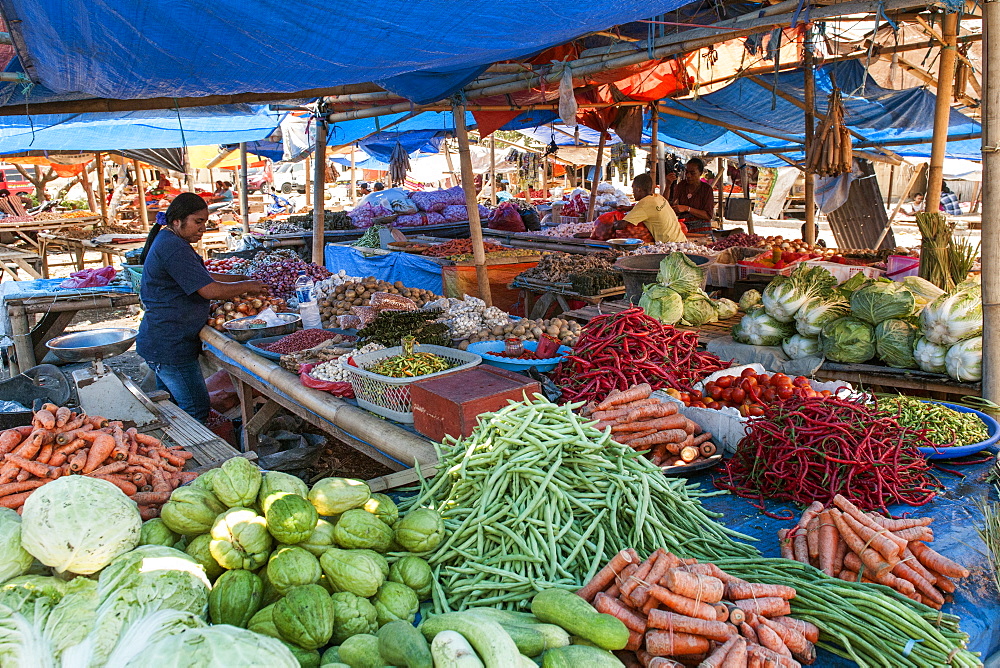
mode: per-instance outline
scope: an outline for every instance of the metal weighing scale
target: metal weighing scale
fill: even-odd
[[[135,329],[125,328],[103,328],[65,334],[49,340],[45,345],[61,360],[72,363],[92,361],[93,365],[72,372],[80,407],[89,415],[98,415],[139,428],[152,428],[164,425],[159,408],[128,377],[105,365],[103,359],[121,354],[131,347],[138,333]]]

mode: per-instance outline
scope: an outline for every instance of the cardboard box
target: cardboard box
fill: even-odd
[[[541,391],[540,384],[526,376],[507,370],[487,365],[480,365],[471,369],[413,383],[410,387],[415,429],[420,433],[439,442],[447,435],[458,437],[470,436],[480,414],[496,411],[506,406],[510,400],[519,401]]]

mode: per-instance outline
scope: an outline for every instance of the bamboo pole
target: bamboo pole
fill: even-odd
[[[943,165],[948,139],[948,135],[957,48],[955,40],[958,29],[958,13],[948,13],[943,16],[942,27],[942,35],[946,45],[941,48],[940,57],[931,153],[926,199],[928,212],[937,212],[939,208],[943,181]]]
[[[745,163],[740,168],[741,187],[743,191],[744,198],[748,199],[750,203],[748,210],[747,223],[747,230],[749,234],[754,234],[753,213],[753,199],[750,195],[749,190],[749,180]]]
[[[814,148],[815,92],[814,60],[811,41],[811,31],[808,31],[803,51],[803,59],[805,64],[803,69],[804,81],[805,158],[804,163],[807,167],[804,174],[805,182],[804,196],[805,200],[805,232],[802,240],[807,244],[814,244],[816,240],[815,213],[815,196],[813,175],[808,167]]]
[[[604,149],[606,144],[607,132],[602,132],[599,140],[592,184],[588,207],[586,222],[590,222],[594,220],[594,215],[596,204],[596,198],[602,174],[602,165]]]
[[[248,156],[245,142],[239,143],[240,159],[239,177],[240,197],[240,204],[242,225],[244,233],[249,233],[250,229],[249,224],[248,182]]]
[[[307,155],[305,158],[305,175],[304,194],[306,201],[310,200],[312,182],[311,165],[312,165],[311,156]]]
[[[796,143],[792,145],[772,148],[762,148],[751,150],[743,150],[736,152],[709,152],[704,155],[709,158],[722,156],[724,157],[765,154],[779,154],[802,149],[802,145]],[[859,149],[890,146],[909,146],[929,143],[929,139],[925,138],[918,139],[906,139],[864,142],[855,142],[852,147],[856,154]],[[982,132],[975,132],[965,134],[949,136],[948,141],[962,141],[982,138]],[[898,164],[887,157],[882,158],[891,164]],[[741,131],[733,129],[734,134]]]
[[[136,183],[138,191],[137,202],[139,216],[142,224],[143,231],[149,231],[149,223],[145,192],[145,179],[137,159],[133,159],[133,167],[136,173]]]
[[[325,122],[317,117],[316,122],[316,140],[314,154],[313,207],[312,262],[321,266],[325,266],[324,250],[325,232],[325,174],[327,131]]]
[[[886,207],[887,209],[891,206],[892,192],[894,184],[895,172],[895,165],[891,165],[890,170],[887,190],[886,201]]]
[[[486,262],[484,245],[472,164],[469,139],[465,116],[466,112],[464,106],[456,105],[453,110],[456,136],[458,140],[461,175],[461,182],[465,196],[470,228],[479,294],[479,298],[484,300],[488,306],[492,306],[492,299]]]
[[[717,209],[716,213],[720,229],[723,225],[725,221],[724,214],[724,199],[723,195],[725,175],[724,173],[725,163],[724,158],[720,157],[717,160]]]
[[[658,137],[659,125],[659,114],[655,104],[651,109],[651,146],[652,168],[650,171],[653,184],[653,193],[658,193],[658,187],[662,184],[659,174],[660,172],[659,165],[659,141]]]
[[[492,206],[497,206],[497,187],[496,164],[496,155],[495,151],[496,143],[495,139],[491,137],[490,140],[490,174],[491,192],[490,201]]]
[[[350,155],[350,183],[349,190],[352,207],[357,205],[356,165],[356,147],[352,143]]]
[[[109,224],[108,217],[107,195],[105,180],[105,171],[103,157],[102,153],[95,153],[98,185],[98,192],[100,203],[101,216],[105,224]]]
[[[982,293],[984,322],[983,341],[983,362],[982,397],[1000,404],[1000,152],[1000,69],[997,65],[1000,61],[1000,4],[995,0],[983,3],[983,32],[985,36],[982,59],[984,68],[983,79],[982,121],[983,135],[982,162],[983,166],[982,191],[982,268]]]
[[[96,213],[98,208],[94,192],[90,181],[88,172],[90,164],[88,160],[84,165],[81,175],[81,182],[87,197],[89,210]]]
[[[458,182],[451,155],[449,142],[446,139],[442,144],[442,150],[444,151],[449,177],[449,181],[448,186],[451,187]]]

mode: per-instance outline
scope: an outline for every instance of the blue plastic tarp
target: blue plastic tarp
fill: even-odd
[[[473,0],[374,1],[329,3],[323,0],[302,0],[292,3],[233,0],[178,0],[170,3],[133,0],[90,2],[83,0],[0,0],[5,20],[23,44],[19,50],[33,79],[57,95],[128,99],[222,95],[264,91],[292,93],[321,87],[373,81],[420,101],[443,99],[490,63],[527,56],[597,30],[670,11],[685,4],[688,0],[602,0],[581,5],[560,0],[509,0],[498,4]],[[46,101],[40,92],[34,95],[35,102]],[[6,104],[20,103],[17,95]]]
[[[344,269],[349,276],[371,276],[390,283],[400,281],[408,287],[428,290],[436,294],[442,294],[443,290],[441,265],[427,258],[405,253],[391,253],[366,257],[361,250],[352,247],[333,244],[327,244],[325,250],[325,266],[334,273]]]
[[[551,123],[551,125],[542,125],[520,129],[521,133],[547,145],[554,139],[557,146],[572,146],[577,145],[577,137],[580,145],[598,145],[601,133],[586,126],[572,127],[566,126],[560,123]],[[612,131],[606,144],[613,144],[620,143],[621,139]]]
[[[228,144],[266,139],[275,131],[283,114],[270,111],[266,107],[240,104],[168,110],[0,117],[0,153],[12,153],[30,150],[61,151],[106,151],[120,149],[141,149]]]
[[[694,99],[661,101],[664,106],[701,115],[707,118],[744,129],[752,141],[722,127],[660,113],[659,138],[670,146],[704,153],[708,156],[746,154],[745,161],[766,166],[782,166],[786,164],[773,155],[753,153],[763,147],[789,147],[788,157],[801,159],[801,148],[804,141],[804,113],[801,108],[747,78],[741,78],[717,91]],[[867,74],[859,61],[853,60],[817,68],[815,72],[817,112],[826,114],[828,96],[835,84],[842,90],[847,126],[870,142],[878,143],[899,140],[927,140],[923,143],[905,146],[890,146],[894,152],[906,157],[929,157],[936,96],[921,88],[894,90],[881,88]],[[777,77],[777,90],[798,100],[804,99],[802,70],[780,73]],[[977,160],[981,157],[981,141],[970,140],[948,142],[947,157]],[[948,136],[961,136],[981,132],[979,123],[952,109]],[[769,74],[762,79],[773,86],[775,78]],[[647,115],[646,124],[648,137],[652,119]]]

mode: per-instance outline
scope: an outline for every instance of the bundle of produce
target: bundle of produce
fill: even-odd
[[[952,266],[952,255],[951,247],[954,241],[953,232],[954,225],[948,223],[946,216],[939,212],[920,212],[915,215],[916,222],[921,234],[921,244],[919,270],[919,276],[944,290],[950,290],[958,283],[966,279],[964,273],[956,281]],[[955,254],[957,260],[961,254]]]
[[[224,324],[232,320],[253,316],[264,310],[269,308],[277,312],[287,311],[288,307],[284,299],[266,295],[257,295],[255,296],[238,296],[224,302],[220,301],[213,301],[211,305],[211,315],[207,321],[207,325],[219,331],[224,331]]]
[[[596,295],[605,290],[616,288],[623,285],[622,275],[618,272],[611,269],[591,269],[575,273],[569,276],[572,291],[582,295]]]
[[[533,320],[524,318],[501,325],[494,325],[490,328],[482,328],[460,341],[457,346],[460,350],[466,350],[471,343],[483,341],[501,340],[515,336],[523,341],[539,341],[544,334],[559,339],[563,345],[574,347],[578,341],[582,328],[578,322],[559,318]]]
[[[732,539],[745,537],[716,523],[698,500],[705,492],[678,479],[666,479],[658,468],[572,412],[583,404],[554,405],[539,396],[482,416],[470,437],[438,445],[437,475],[423,482],[420,493],[403,506],[430,506],[441,511],[450,537],[428,558],[442,586],[434,592],[435,607],[438,612],[483,604],[522,609],[540,587],[574,589],[589,579],[626,544],[649,550],[661,545],[682,554],[705,558],[727,555],[752,555],[756,550]]]
[[[322,343],[326,342],[330,345],[355,342],[357,337],[338,334],[322,329],[302,329],[292,333],[267,346],[268,351],[284,355],[313,348]]]
[[[979,657],[965,650],[968,636],[959,630],[958,617],[946,614],[905,597],[889,588],[878,585],[842,581],[828,576],[809,565],[786,559],[718,559],[715,564],[729,574],[762,583],[793,587],[797,596],[789,601],[792,615],[819,628],[820,636],[817,646],[863,666],[950,666],[968,668],[981,665]]]
[[[837,87],[829,95],[826,115],[816,134],[815,145],[816,149],[810,155],[807,166],[811,172],[824,176],[835,176],[850,172],[853,167],[852,137],[845,123],[845,112],[841,92]]]
[[[821,267],[809,267],[801,264],[787,277],[779,276],[772,280],[762,294],[762,304],[768,315],[782,323],[791,323],[802,306],[812,297],[831,294],[837,282],[831,274]]]
[[[514,322],[513,317],[496,307],[487,307],[485,301],[470,295],[464,295],[463,299],[445,298],[428,303],[425,308],[442,310],[443,312],[438,321],[446,325],[450,331],[450,335],[453,340],[460,340],[470,337],[482,329],[491,330],[495,327],[502,327]]]
[[[413,336],[418,343],[446,346],[451,344],[448,326],[437,321],[442,314],[438,309],[423,309],[414,311],[382,311],[366,326],[358,331],[358,340],[360,344],[377,343],[387,347],[397,346],[404,337]]]
[[[197,473],[182,472],[184,465],[193,455],[180,446],[168,445],[148,434],[139,433],[135,428],[125,429],[120,422],[73,412],[70,408],[46,404],[33,415],[32,425],[10,429],[0,433],[0,454],[4,457],[0,469],[0,507],[20,509],[35,490],[61,477],[77,475],[104,480],[118,487],[135,502],[144,518],[155,517],[173,489],[197,477]]]
[[[601,403],[590,402],[581,409],[581,415],[599,421],[593,426],[601,431],[610,428],[614,440],[646,454],[654,465],[684,466],[714,455],[716,451],[709,432],[701,433],[701,427],[678,412],[678,406],[672,402],[663,402],[651,397],[652,389],[647,383],[629,388],[623,392],[614,389]]]
[[[898,394],[877,394],[878,409],[881,413],[894,418],[905,428],[915,431],[922,431],[929,441],[940,447],[958,447],[981,442],[988,438],[988,429],[981,419],[973,413],[960,412],[940,404]]]
[[[717,487],[730,490],[742,497],[759,500],[774,499],[806,504],[816,501],[827,504],[839,493],[864,509],[885,509],[889,504],[902,503],[918,506],[932,500],[940,483],[929,472],[930,466],[916,448],[933,445],[921,432],[902,427],[895,418],[884,415],[864,397],[843,399],[832,396],[794,397],[765,405],[762,415],[749,422],[747,434],[739,443],[736,455],[727,462],[722,478],[715,481]]]
[[[553,227],[544,228],[540,231],[534,233],[535,235],[540,236],[562,238],[571,238],[578,234],[585,234],[589,235],[593,232],[594,226],[592,223],[562,223]]]
[[[380,292],[398,295],[411,299],[419,309],[429,302],[442,298],[428,290],[405,287],[402,282],[389,283],[370,277],[332,285],[326,283],[316,293],[322,318],[325,327],[336,327],[336,317],[351,314],[354,307],[369,306],[373,295]]]
[[[762,248],[767,245],[765,239],[755,234],[748,234],[740,232],[729,235],[709,245],[709,248],[719,251],[735,247]]]
[[[453,239],[447,242],[430,247],[421,254],[431,257],[447,257],[473,253],[473,247],[471,239]],[[510,250],[502,245],[487,241],[483,241],[483,245],[486,253],[501,251]]]
[[[790,601],[796,599],[796,589],[785,585],[763,584],[734,576],[713,563],[681,558],[662,548],[651,553],[643,562],[634,549],[621,550],[592,580],[576,593],[600,612],[610,614],[624,623],[630,633],[626,650],[636,654],[629,663],[647,666],[672,664],[653,664],[650,658],[663,657],[682,664],[713,668],[725,667],[744,668],[753,665],[772,665],[793,668],[815,662],[819,629],[811,623],[791,617]]]
[[[324,210],[324,230],[349,230],[356,229],[349,215],[344,211],[334,211]],[[314,222],[314,211],[300,214],[289,215],[288,222],[297,226],[303,230],[312,230]]]
[[[914,356],[916,364],[924,371],[947,374],[955,379],[965,381],[977,381],[981,379],[983,317],[981,287],[971,280],[958,285],[955,289],[938,297],[924,308],[919,317],[920,337],[914,342]]]
[[[612,271],[615,260],[622,255],[614,251],[604,251],[589,255],[550,254],[542,257],[537,265],[519,274],[516,278],[554,283],[569,283],[573,274],[582,273],[591,270],[603,270]]]
[[[316,366],[309,371],[309,375],[314,379],[332,382],[350,382],[350,373],[347,368],[351,360],[354,356],[385,349],[383,345],[376,343],[370,343],[354,350],[348,351],[332,350],[329,359],[319,361]],[[316,363],[311,361],[305,361],[301,364]],[[293,371],[298,372],[298,367],[296,367]]]
[[[351,246],[362,248],[379,248],[381,245],[381,237],[380,232],[389,226],[379,224],[369,226],[361,237],[351,243]],[[357,227],[363,227],[359,220]]]
[[[939,610],[956,587],[951,578],[966,578],[971,572],[926,545],[933,540],[932,518],[892,519],[876,513],[865,513],[838,493],[829,509],[817,500],[804,511],[795,528],[778,532],[783,557],[812,565],[829,576],[852,582],[873,582],[887,586],[907,597]]]
[[[690,242],[663,242],[659,243],[644,245],[630,253],[633,255],[654,254],[668,254],[676,252],[687,253],[709,257],[713,257],[717,255],[721,252],[710,247]]]
[[[647,314],[666,324],[671,325],[680,322],[687,325],[699,326],[705,323],[728,319],[736,315],[739,306],[734,302],[727,299],[712,300],[702,289],[705,279],[704,272],[685,253],[675,252],[661,259],[656,283],[644,286],[639,305]]]
[[[617,314],[595,317],[584,327],[571,355],[567,356],[555,371],[553,377],[571,401],[603,400],[613,389],[624,390],[647,382],[653,390],[668,388],[690,393],[693,384],[730,365],[710,353],[697,351],[698,335],[694,332],[678,330],[646,315],[638,308],[631,308]]]

